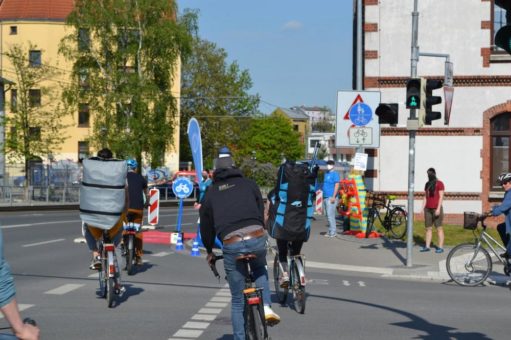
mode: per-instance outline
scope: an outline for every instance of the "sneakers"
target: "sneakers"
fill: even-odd
[[[418,251],[423,252],[429,252],[431,249],[428,247],[423,247]]]
[[[116,295],[122,295],[126,290],[126,288],[120,284],[118,283],[117,283],[114,288],[114,291]]]
[[[101,258],[98,256],[93,258],[89,267],[89,269],[94,270],[101,270]]]
[[[283,272],[280,278],[279,279],[279,284],[281,288],[288,288],[289,284],[289,276],[287,272]]]
[[[332,234],[326,233],[322,236],[329,238],[335,238],[336,236],[336,234]]]
[[[443,253],[444,251],[444,249],[442,248],[437,248],[435,251],[435,253],[440,254],[438,253]]]
[[[273,326],[279,323],[280,321],[280,316],[273,311],[270,306],[265,305],[264,308],[265,320],[268,326]]]

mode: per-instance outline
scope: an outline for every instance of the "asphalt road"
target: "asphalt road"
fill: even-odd
[[[80,235],[80,219],[77,211],[2,212],[0,223],[4,237],[5,254],[15,276],[18,300],[25,316],[33,317],[40,324],[43,339],[231,339],[229,294],[224,280],[218,282],[212,275],[203,258],[191,257],[188,249],[177,253],[172,245],[146,244],[145,264],[133,277],[123,276],[127,290],[113,309],[107,308],[105,300],[96,297],[97,281],[95,273],[88,270],[89,254],[85,245],[73,242]],[[384,279],[375,275],[308,269],[308,296],[305,314],[300,316],[288,306],[273,305],[283,322],[270,330],[271,339],[470,339],[507,339],[511,293],[508,288],[501,286],[490,286],[466,288],[447,283]],[[176,208],[163,208],[160,217],[161,230],[174,230],[177,219]],[[183,231],[196,231],[197,212],[185,207],[183,218]],[[0,327],[6,322],[0,319]]]

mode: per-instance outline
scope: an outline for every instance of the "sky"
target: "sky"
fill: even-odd
[[[289,108],[295,106],[326,106],[335,112],[337,90],[352,90],[352,30],[353,0],[317,0],[313,1],[295,0],[179,0],[178,4],[180,12],[187,8],[199,10],[199,36],[214,43],[228,53],[228,63],[235,61],[244,69],[248,70],[253,83],[250,94],[259,94],[261,98],[260,111],[270,113],[277,107]]]

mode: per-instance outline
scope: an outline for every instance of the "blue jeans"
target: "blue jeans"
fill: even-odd
[[[329,226],[328,233],[330,235],[336,235],[337,232],[336,227],[336,208],[338,203],[338,199],[335,199],[334,203],[330,203],[330,197],[326,197],[325,199],[324,197],[325,209],[327,218]]]
[[[250,265],[255,281],[256,286],[263,288],[263,301],[264,305],[271,305],[270,291],[268,279],[266,256],[266,245],[267,235],[262,237],[241,241],[223,246],[224,266],[231,293],[231,315],[233,330],[234,340],[245,340],[244,319],[244,303],[243,290],[245,287],[245,282],[246,272],[244,263],[236,261],[236,257],[243,254],[252,253],[258,257],[251,261]]]

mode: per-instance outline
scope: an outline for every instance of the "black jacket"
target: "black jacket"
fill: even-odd
[[[200,213],[200,229],[202,241],[208,253],[212,251],[216,234],[222,240],[229,233],[247,226],[254,225],[264,226],[264,205],[260,190],[256,183],[249,179],[243,177],[239,169],[233,168],[224,168],[215,170],[213,183],[207,190],[199,211]]]

